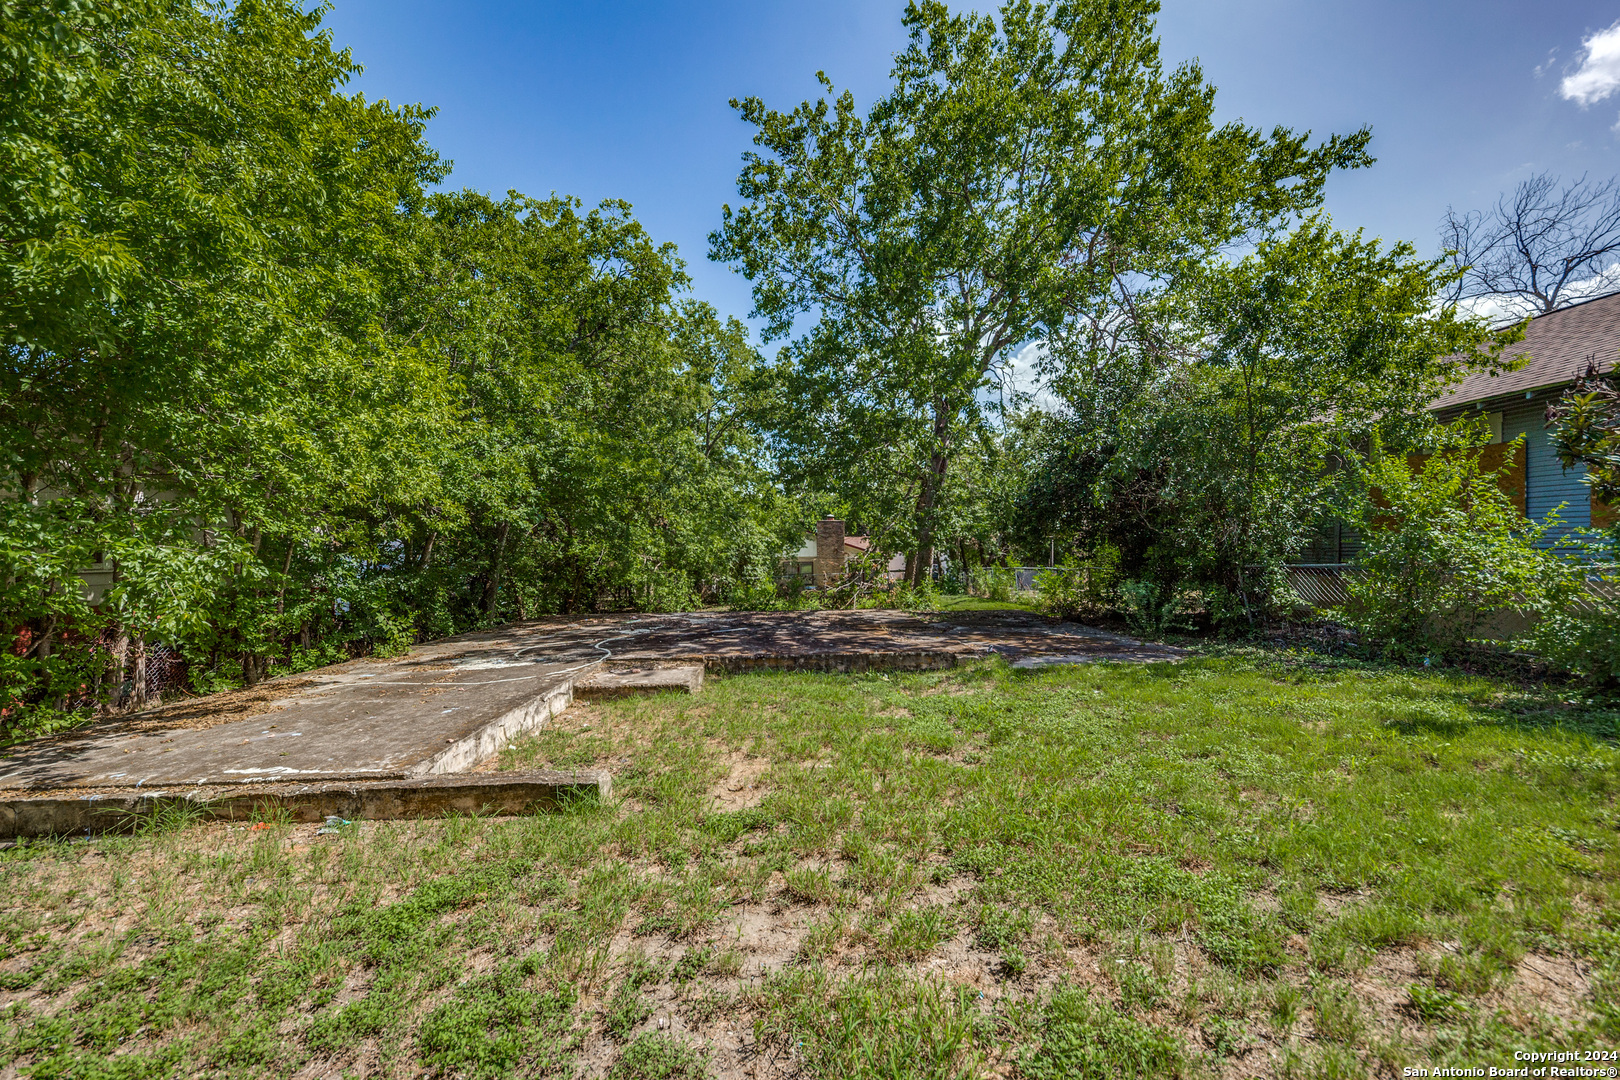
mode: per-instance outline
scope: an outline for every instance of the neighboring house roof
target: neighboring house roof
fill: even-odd
[[[870,550],[870,539],[864,536],[844,536],[844,542],[845,546],[864,551]]]
[[[1585,372],[1589,359],[1595,358],[1599,372],[1613,371],[1620,352],[1620,291],[1536,316],[1526,327],[1523,339],[1503,352],[1505,357],[1529,356],[1527,364],[1516,370],[1494,374],[1484,371],[1472,373],[1431,403],[1431,409],[1439,411],[1491,398],[1555,386],[1574,381]]]

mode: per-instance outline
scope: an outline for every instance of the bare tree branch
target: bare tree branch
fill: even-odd
[[[1511,195],[1504,194],[1492,210],[1461,213],[1449,208],[1438,230],[1453,266],[1462,272],[1447,298],[1453,302],[1497,299],[1511,316],[1545,313],[1620,287],[1620,179],[1592,183],[1585,175],[1565,186],[1553,175],[1543,172],[1520,183]]]

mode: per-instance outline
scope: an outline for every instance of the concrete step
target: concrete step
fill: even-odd
[[[599,670],[574,682],[573,693],[576,698],[600,698],[668,690],[696,693],[702,689],[705,668],[701,663],[676,666],[658,666],[620,667],[609,670]]]
[[[205,788],[192,791],[133,790],[86,793],[61,792],[44,795],[9,793],[0,798],[0,841],[29,837],[65,836],[134,831],[141,822],[168,808],[187,808],[211,819],[240,820],[286,818],[294,822],[317,822],[331,816],[357,821],[440,817],[452,813],[513,815],[552,809],[573,798],[607,801],[612,797],[611,774],[605,771],[556,772],[535,770],[500,773],[480,773],[395,780],[323,783],[307,785],[271,784]]]

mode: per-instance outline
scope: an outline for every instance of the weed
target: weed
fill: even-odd
[[[1364,1024],[1360,1004],[1349,987],[1339,984],[1321,984],[1314,990],[1312,997],[1316,1030],[1322,1037],[1335,1041],[1348,1044],[1356,1043],[1362,1035]]]
[[[1086,988],[1060,987],[1047,1002],[1039,1022],[1040,1047],[1022,1063],[1022,1072],[1035,1080],[1080,1080],[1144,1076],[1182,1076],[1186,1068],[1180,1039],[1161,1029],[1146,1025],[1093,1000]]]
[[[892,962],[914,962],[929,954],[953,932],[954,926],[949,911],[942,906],[928,906],[898,912],[885,924],[879,923],[869,924],[865,932],[881,954]]]
[[[1115,957],[1104,967],[1119,989],[1123,1008],[1150,1010],[1156,1007],[1164,1000],[1167,989],[1167,980],[1157,975],[1151,967],[1122,957]]]
[[[473,1077],[504,1076],[521,1066],[530,1075],[557,1070],[569,1060],[578,1040],[570,1034],[574,996],[568,988],[541,993],[524,986],[540,969],[539,959],[531,955],[464,984],[451,1000],[429,1013],[422,1023],[419,1036],[423,1061],[447,1073]]]
[[[1248,1045],[1249,1037],[1246,1025],[1241,1021],[1223,1017],[1216,1017],[1205,1022],[1201,1030],[1205,1041],[1213,1053],[1221,1057],[1231,1057],[1237,1055]]]
[[[774,823],[772,816],[764,810],[756,807],[708,814],[703,821],[703,829],[717,838],[718,842],[730,844],[751,831],[770,828]]]
[[[704,973],[711,967],[714,955],[714,949],[707,947],[687,949],[683,954],[671,967],[668,979],[678,987],[690,982]]]
[[[712,951],[706,969],[707,974],[722,978],[735,978],[741,974],[744,961],[744,956],[741,950],[734,946]]]
[[[136,810],[119,812],[127,831],[143,839],[148,839],[178,832],[197,824],[206,819],[208,815],[206,807],[189,799],[164,797],[152,799],[150,807],[144,811]]]
[[[826,918],[813,923],[801,941],[799,948],[799,956],[807,960],[822,960],[833,954],[842,943],[848,931],[848,921],[845,916],[836,913]]]
[[[789,869],[784,876],[787,895],[804,903],[820,904],[836,904],[844,897],[832,879],[830,869],[817,868]]]
[[[1220,963],[1244,975],[1272,974],[1286,957],[1281,927],[1242,904],[1231,904],[1204,913],[1198,937],[1205,950]]]
[[[623,1050],[606,1074],[608,1080],[700,1080],[705,1075],[704,1056],[700,1051],[667,1035],[648,1033],[640,1036]]]
[[[609,1035],[621,1041],[628,1038],[632,1031],[652,1015],[652,1007],[639,992],[640,982],[633,976],[626,976],[618,984],[606,1007],[604,1019],[604,1026]]]
[[[1033,928],[1033,914],[1027,909],[1013,909],[992,905],[982,905],[976,913],[974,935],[978,947],[989,950],[999,950],[1023,941]]]
[[[837,982],[822,969],[794,969],[769,981],[758,994],[762,1030],[779,1032],[786,1049],[803,1058],[809,1074],[866,1080],[895,1077],[965,1077],[979,1074],[985,1051],[997,1036],[968,987],[946,985],[935,979],[913,979],[891,970]]]
[[[1275,1026],[1284,1034],[1290,1033],[1299,1020],[1303,996],[1301,990],[1292,983],[1278,982],[1273,990],[1270,1005],[1270,1015]]]
[[[1318,898],[1315,890],[1307,886],[1297,886],[1283,893],[1279,898],[1279,916],[1284,925],[1297,932],[1308,932],[1314,924],[1318,908]]]
[[[1458,1019],[1469,1011],[1469,1005],[1455,993],[1418,984],[1411,984],[1408,988],[1410,1009],[1425,1021],[1430,1023]]]
[[[1362,1080],[1368,1073],[1352,1050],[1340,1046],[1324,1046],[1308,1056],[1303,1056],[1294,1047],[1285,1048],[1282,1064],[1282,1075],[1289,1080]]]
[[[1446,954],[1433,963],[1433,976],[1437,985],[1442,988],[1476,996],[1486,993],[1509,974],[1510,970],[1498,958],[1486,953],[1467,951]]]

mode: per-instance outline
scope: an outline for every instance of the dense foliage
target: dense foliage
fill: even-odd
[[[1348,620],[1397,656],[1438,658],[1457,655],[1491,620],[1562,611],[1578,585],[1561,553],[1537,544],[1554,526],[1526,521],[1495,472],[1480,467],[1479,452],[1461,433],[1452,435],[1432,454],[1415,463],[1402,454],[1375,455],[1356,477],[1368,489],[1360,522],[1367,540],[1357,575],[1350,580]]]
[[[748,277],[766,334],[789,343],[766,364],[741,324],[692,299],[678,253],[648,236],[624,204],[446,190],[449,167],[424,140],[430,112],[345,91],[357,65],[295,0],[0,0],[0,629],[0,727],[35,729],[63,712],[146,701],[149,656],[182,657],[197,690],[546,612],[679,609],[705,600],[777,607],[776,560],[802,542],[810,511],[836,510],[872,537],[871,576],[904,551],[910,603],[948,581],[999,595],[1013,588],[1007,564],[1066,560],[1073,572],[1044,582],[1052,611],[1112,607],[1147,634],[1180,626],[1192,601],[1216,622],[1251,623],[1280,595],[1278,570],[1322,519],[1362,520],[1376,536],[1359,612],[1403,640],[1431,642],[1439,606],[1472,611],[1496,594],[1414,600],[1407,587],[1463,588],[1469,558],[1513,578],[1524,535],[1446,465],[1402,481],[1371,451],[1435,441],[1427,406],[1466,356],[1491,364],[1517,331],[1492,334],[1439,301],[1461,270],[1337,230],[1319,209],[1330,173],[1371,164],[1366,130],[1328,138],[1214,122],[1214,92],[1195,65],[1163,69],[1152,0],[1044,5],[1012,0],[993,17],[911,2],[889,90],[863,114],[846,92],[779,113],[753,97],[734,103],[756,137],[709,253]],[[1559,448],[1613,494],[1613,386],[1594,377],[1563,408]],[[1547,650],[1585,649],[1593,672],[1610,664],[1585,623],[1552,622]],[[1368,502],[1373,485],[1411,510]],[[1033,371],[1050,396],[1027,394]]]
[[[1309,218],[1283,234],[1261,240],[1248,257],[1193,266],[1133,316],[1139,343],[1101,342],[1094,333],[1056,381],[1069,414],[1050,423],[1023,496],[1027,519],[1059,523],[1086,549],[1117,549],[1123,574],[1167,592],[1186,585],[1232,600],[1223,610],[1249,615],[1271,592],[1263,573],[1297,554],[1320,518],[1354,513],[1362,501],[1347,481],[1371,444],[1416,445],[1429,436],[1428,403],[1462,368],[1443,358],[1488,338],[1478,325],[1432,303],[1446,276],[1438,263],[1417,259],[1408,244],[1390,247],[1338,232],[1325,219]],[[1510,332],[1489,337],[1481,362],[1516,336]]]
[[[1191,270],[1317,206],[1329,172],[1368,164],[1366,130],[1308,146],[1308,135],[1214,122],[1214,93],[1195,64],[1164,71],[1154,30],[1155,0],[1102,4],[1006,4],[997,16],[953,14],[938,0],[906,6],[910,45],[895,58],[891,89],[862,117],[848,92],[779,113],[754,97],[733,103],[757,134],[737,183],[744,205],[726,209],[711,252],[753,282],[756,311],[772,336],[797,335],[779,359],[785,391],[777,426],[782,459],[793,477],[839,476],[855,517],[892,524],[896,550],[908,550],[911,579],[926,575],[948,524],[946,489],[956,459],[980,443],[1018,394],[1005,380],[1020,349],[1045,341],[1059,366],[1084,365],[1113,348],[1158,352],[1154,330],[1136,319]]]
[[[687,283],[675,251],[648,238],[621,203],[586,213],[573,201],[427,193],[449,170],[422,137],[429,110],[368,101],[341,89],[357,68],[320,28],[320,14],[290,0],[247,0],[229,7],[189,0],[0,4],[0,332],[5,335],[0,398],[0,620],[8,629],[0,707],[13,725],[31,708],[143,697],[143,656],[159,643],[190,657],[193,681],[260,678],[275,664],[306,663],[516,616],[613,604],[678,606],[769,570],[761,555],[780,547],[774,495],[748,412],[756,359],[742,327],[680,297]]]

